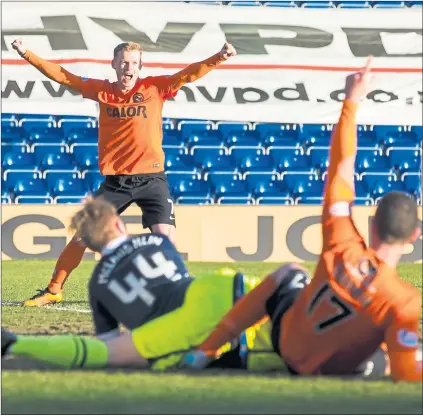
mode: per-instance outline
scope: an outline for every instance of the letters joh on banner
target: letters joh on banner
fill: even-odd
[[[176,213],[179,227],[188,231],[178,233],[177,249],[190,261],[216,261],[220,262],[247,261],[285,262],[296,261],[317,261],[321,248],[321,228],[320,224],[321,206],[250,206],[176,206]],[[2,259],[56,259],[71,236],[67,231],[70,218],[80,205],[2,205]],[[353,216],[358,229],[367,242],[369,239],[369,224],[375,209],[371,207],[358,206],[353,209]],[[131,206],[122,216],[130,234],[136,234],[142,232],[140,212],[138,206]],[[422,238],[410,246],[401,260],[405,262],[422,262]],[[86,253],[86,259],[94,258],[93,253]]]
[[[358,122],[369,124],[405,124],[422,125],[422,15],[419,9],[371,9],[355,10],[333,9],[295,9],[256,7],[232,7],[198,4],[132,3],[126,8],[123,3],[62,3],[25,3],[26,7],[10,2],[2,5],[2,90],[3,112],[43,113],[97,115],[97,105],[47,79],[17,56],[9,44],[15,37],[22,37],[29,48],[44,58],[55,60],[76,74],[87,77],[115,79],[110,63],[113,49],[119,42],[132,40],[140,42],[145,50],[142,76],[174,73],[190,63],[204,59],[217,52],[226,40],[237,48],[238,55],[202,79],[183,88],[174,99],[164,106],[164,117],[267,122],[328,123],[337,122],[345,76],[363,65],[368,54],[374,55],[377,78],[358,115]]]

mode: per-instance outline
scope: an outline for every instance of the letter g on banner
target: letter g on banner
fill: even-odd
[[[61,221],[53,217],[49,216],[33,214],[34,215],[21,215],[7,220],[2,226],[2,252],[12,259],[57,259],[66,244],[66,237],[33,237],[33,245],[44,244],[48,244],[50,248],[47,252],[34,254],[22,252],[15,244],[14,237],[14,233],[20,225],[33,223],[42,224],[48,227],[49,230],[62,229],[65,227]]]

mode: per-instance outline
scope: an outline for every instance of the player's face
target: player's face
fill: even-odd
[[[133,50],[131,51],[121,50],[116,57],[112,62],[112,66],[115,70],[119,86],[121,89],[126,90],[133,88],[138,77],[139,72],[141,68],[141,56],[140,51]]]

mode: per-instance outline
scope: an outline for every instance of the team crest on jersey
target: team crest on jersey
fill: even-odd
[[[135,93],[137,94],[134,94],[133,99],[134,103],[138,103],[143,101],[144,99],[143,94],[139,93]]]
[[[418,344],[418,336],[416,332],[413,332],[405,330],[406,329],[402,329],[397,332],[397,340],[399,344],[405,347],[414,348],[419,345]]]

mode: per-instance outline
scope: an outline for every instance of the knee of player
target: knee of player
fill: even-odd
[[[278,287],[286,285],[292,288],[302,288],[310,283],[310,277],[308,272],[306,268],[298,264],[294,263],[289,263],[281,266],[272,273],[267,277],[273,279]]]

